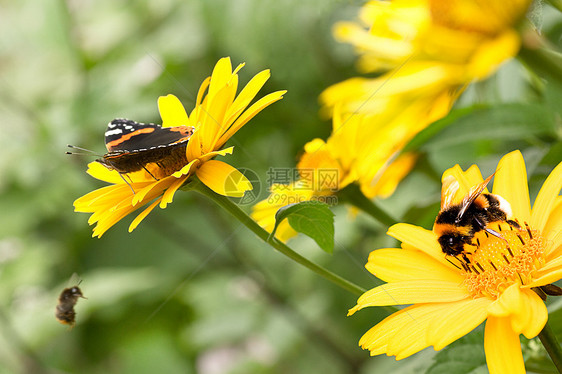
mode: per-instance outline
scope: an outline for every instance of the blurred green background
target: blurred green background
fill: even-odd
[[[258,71],[269,68],[273,75],[261,94],[287,88],[286,98],[263,111],[230,141],[236,151],[227,161],[236,167],[252,169],[261,179],[261,199],[267,195],[266,171],[271,167],[294,167],[303,144],[315,137],[327,138],[332,124],[319,116],[318,94],[327,86],[355,75],[353,48],[334,42],[330,32],[335,21],[354,18],[362,1],[228,0],[184,1],[35,0],[1,1],[0,13],[0,373],[314,373],[421,372],[435,363],[431,348],[401,363],[386,357],[371,358],[356,345],[361,335],[386,315],[372,307],[347,319],[347,309],[353,306],[356,298],[281,256],[205,198],[192,193],[178,193],[166,211],[156,209],[131,235],[126,230],[133,217],[127,217],[99,239],[92,239],[87,215],[73,212],[73,200],[104,184],[85,175],[86,166],[94,157],[64,155],[68,143],[104,153],[103,135],[107,122],[120,116],[143,122],[158,122],[157,96],[175,93],[190,111],[200,84],[220,57],[230,56],[234,65],[247,62],[240,75],[243,85]],[[533,198],[545,177],[562,158],[560,117],[562,90],[558,84],[542,81],[513,60],[487,81],[472,86],[456,105],[453,114],[430,129],[413,145],[422,153],[418,164],[392,197],[379,203],[404,221],[430,228],[439,206],[440,174],[458,162],[464,167],[477,162],[485,174],[492,171],[503,154],[520,148],[526,159]],[[377,282],[363,267],[370,250],[396,244],[384,234],[387,228],[360,214],[354,221],[345,206],[336,207],[336,250],[331,256],[318,249],[312,240],[300,236],[289,243],[302,254],[368,289]],[[77,326],[70,331],[53,318],[57,297],[76,271],[87,299],[77,302]],[[560,47],[561,15],[541,4],[535,18],[544,34]]]

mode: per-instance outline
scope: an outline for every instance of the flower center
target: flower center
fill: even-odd
[[[531,229],[526,223],[519,229],[504,222],[489,228],[498,232],[501,238],[491,235],[485,231],[478,232],[474,238],[477,248],[471,253],[466,254],[469,261],[463,264],[465,279],[464,283],[470,293],[475,297],[486,297],[497,298],[507,287],[516,282],[523,285],[530,283],[536,270],[543,266],[545,262],[545,252],[546,242],[539,231]]]

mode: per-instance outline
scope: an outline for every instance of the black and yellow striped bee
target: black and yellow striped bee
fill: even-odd
[[[453,199],[459,187],[459,183],[451,176],[444,179],[442,188],[441,209],[435,221],[433,230],[438,237],[438,241],[445,255],[456,256],[463,255],[466,261],[465,245],[474,246],[473,240],[476,233],[483,231],[504,240],[500,233],[490,228],[490,224],[497,222],[505,222],[516,228],[520,228],[518,223],[510,219],[512,215],[511,206],[505,199],[498,195],[483,192],[493,176],[493,174],[479,184],[474,186],[459,204],[454,204]]]

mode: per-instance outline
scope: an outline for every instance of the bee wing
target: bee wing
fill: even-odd
[[[453,200],[455,195],[459,188],[459,182],[451,175],[444,177],[442,182],[441,201],[441,211],[447,208],[453,204]]]
[[[71,287],[76,286],[80,284],[82,280],[79,275],[76,272],[72,274],[68,282],[67,283],[67,287]]]
[[[468,194],[464,198],[461,204],[461,208],[457,216],[457,221],[460,221],[467,209],[478,196],[481,195],[484,190],[494,175],[495,173],[484,180],[483,182],[472,187]]]

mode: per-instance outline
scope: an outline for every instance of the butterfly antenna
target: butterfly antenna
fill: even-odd
[[[103,156],[94,151],[87,149],[81,147],[75,146],[68,144],[67,147],[69,148],[78,150],[83,152],[68,152],[70,151],[65,152],[65,154],[80,155],[93,155],[98,157],[102,157]]]

